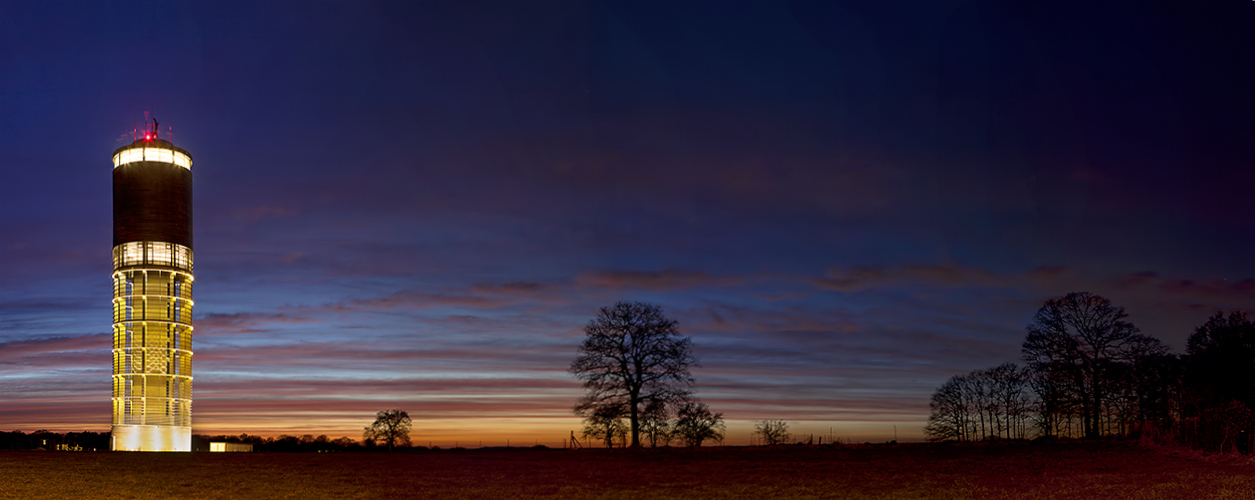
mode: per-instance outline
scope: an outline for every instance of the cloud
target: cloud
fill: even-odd
[[[297,210],[289,208],[269,206],[255,206],[236,210],[231,214],[234,218],[248,222],[254,222],[266,219],[289,217],[298,214]]]
[[[269,332],[275,330],[269,325],[287,325],[317,323],[316,319],[294,316],[283,313],[213,313],[194,319],[197,335],[237,335]]]
[[[347,302],[330,306],[333,310],[346,311],[377,309],[388,309],[421,310],[450,307],[482,309],[495,309],[518,303],[513,300],[466,293],[432,293],[408,290],[397,292],[385,298],[352,300]]]
[[[1255,279],[1229,279],[1225,278],[1202,280],[1183,278],[1166,278],[1152,272],[1140,272],[1117,277],[1113,281],[1122,288],[1152,288],[1171,296],[1189,300],[1208,301],[1249,301],[1255,298]]]
[[[108,332],[78,336],[66,336],[6,342],[0,343],[0,362],[14,359],[18,357],[75,351],[102,349],[107,349],[111,347],[111,336]]]
[[[488,294],[512,296],[532,296],[540,292],[550,290],[554,288],[552,285],[548,285],[536,282],[512,282],[499,284],[493,283],[479,283],[475,284],[470,287],[471,291]]]
[[[670,291],[712,286],[731,286],[742,282],[742,278],[713,276],[703,271],[687,271],[672,269],[657,271],[605,270],[580,273],[574,280],[575,287],[582,288],[609,289],[613,290],[626,289],[634,289],[656,291]]]
[[[1111,274],[1082,273],[1075,269],[1064,266],[1042,266],[1015,273],[997,273],[987,270],[949,263],[938,265],[910,264],[894,267],[859,266],[847,268],[831,268],[824,277],[813,278],[811,283],[822,289],[844,292],[854,292],[895,286],[924,285],[948,287],[989,288],[1027,287],[1045,290],[1060,296],[1069,292],[1088,290],[1155,291],[1166,298],[1201,301],[1230,301],[1255,299],[1255,279],[1243,277],[1202,279],[1179,277],[1166,277],[1152,271]]]
[[[952,263],[937,265],[910,264],[897,267],[858,266],[850,268],[830,268],[826,277],[816,278],[812,282],[820,288],[842,292],[854,292],[899,285],[918,284],[945,286],[978,286],[982,287],[1005,286],[1009,283],[1005,278],[987,270],[967,267]]]
[[[561,372],[553,372],[558,376],[544,377],[515,375],[504,373],[493,376],[449,376],[443,373],[440,377],[383,379],[379,378],[351,379],[317,379],[264,377],[266,397],[293,396],[314,396],[321,399],[329,395],[352,394],[365,398],[382,395],[387,396],[399,394],[420,394],[426,397],[438,395],[452,396],[495,395],[505,391],[520,396],[545,393],[554,390],[571,392],[579,389],[579,382]],[[197,391],[202,397],[217,398],[253,394],[258,386],[258,380],[239,377],[202,377],[197,382]]]
[[[443,287],[433,291],[409,289],[398,291],[384,297],[351,299],[317,306],[295,306],[286,309],[307,313],[316,312],[333,313],[385,311],[426,311],[445,308],[462,308],[489,311],[496,311],[512,308],[545,306],[567,302],[560,293],[565,286],[529,281],[516,282],[496,283],[481,282],[462,287]]]
[[[490,373],[505,371],[540,371],[565,370],[575,347],[568,351],[557,346],[566,344],[557,342],[538,342],[530,338],[449,338],[439,335],[408,338],[373,339],[348,332],[336,342],[283,341],[267,345],[249,345],[239,346],[223,345],[197,350],[196,361],[201,369],[279,373],[304,373],[310,366],[345,375],[360,370],[376,370],[381,373],[444,372],[465,372],[480,373],[491,367]]]

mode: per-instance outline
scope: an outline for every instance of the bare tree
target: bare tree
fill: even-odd
[[[967,407],[972,414],[968,420],[972,427],[969,434],[972,438],[984,440],[990,435],[990,429],[992,425],[991,412],[995,408],[991,405],[990,384],[986,377],[981,376],[980,372],[976,371],[959,378],[962,389],[968,402]]]
[[[589,418],[605,406],[625,407],[630,429],[630,446],[639,447],[641,414],[646,406],[654,402],[667,403],[679,400],[687,396],[693,383],[688,367],[696,365],[689,338],[679,334],[676,321],[664,316],[659,306],[640,302],[619,302],[613,306],[601,308],[598,316],[585,327],[586,337],[579,347],[579,354],[568,370],[582,380],[587,393],[574,407],[575,414]]]
[[[607,448],[612,448],[617,440],[622,442],[628,431],[623,421],[625,411],[621,405],[601,405],[590,411],[585,420],[585,424],[581,437],[595,439],[604,442]]]
[[[1073,378],[1067,373],[1070,367],[1059,368],[1059,363],[1045,362],[1029,368],[1028,386],[1036,397],[1032,407],[1035,418],[1035,424],[1042,436],[1056,437],[1065,433],[1064,419],[1073,413],[1074,401],[1071,395],[1077,393],[1071,385]]]
[[[1007,439],[1025,438],[1027,434],[1026,423],[1031,402],[1027,392],[1028,378],[1028,370],[1011,363],[1004,364],[979,372],[979,376],[986,378],[989,382],[991,415],[995,421],[995,436]]]
[[[925,428],[925,435],[929,441],[942,441],[949,440],[964,441],[969,440],[968,428],[970,416],[969,409],[969,398],[963,387],[963,376],[956,375],[950,378],[935,391],[930,401],[930,415]]]
[[[706,404],[693,400],[684,402],[677,410],[677,418],[675,424],[674,435],[685,445],[691,447],[700,447],[705,440],[723,441],[725,426],[722,417],[722,413],[711,412]]]
[[[1166,428],[1182,417],[1185,390],[1182,382],[1185,375],[1185,365],[1181,357],[1171,354],[1161,354],[1141,357],[1135,360],[1133,368],[1130,373],[1130,384],[1134,389],[1134,393],[1137,400],[1137,414],[1135,421],[1144,424],[1149,422],[1161,428]]]
[[[933,441],[952,440],[963,441],[1002,438],[1008,439],[1025,438],[1027,434],[1027,423],[1032,402],[1027,390],[1029,371],[1010,363],[987,369],[977,370],[965,375],[953,376],[940,386],[931,398],[930,407],[931,412],[925,428],[926,437]]]
[[[647,404],[640,417],[641,431],[649,443],[649,447],[666,446],[671,441],[673,430],[670,419],[670,411],[667,404],[661,401],[653,401]]]
[[[374,423],[364,429],[363,440],[369,442],[382,442],[387,445],[389,452],[398,444],[409,446],[410,442],[409,433],[412,421],[407,412],[397,409],[392,409],[378,412]]]
[[[1084,291],[1049,300],[1041,307],[1027,328],[1028,333],[1022,348],[1024,361],[1034,370],[1052,370],[1068,376],[1077,393],[1085,437],[1094,438],[1102,434],[1106,403],[1105,398],[1111,389],[1110,376],[1114,369],[1113,364],[1128,363],[1138,356],[1164,353],[1167,349],[1156,339],[1139,334],[1136,326],[1126,320],[1127,315],[1122,307],[1113,306],[1108,299]]]
[[[789,427],[788,422],[777,420],[763,420],[755,423],[755,435],[758,435],[766,445],[775,445],[787,443],[792,437],[788,431]]]

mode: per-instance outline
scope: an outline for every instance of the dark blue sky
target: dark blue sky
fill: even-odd
[[[194,157],[196,237],[195,432],[356,434],[378,409],[400,406],[416,417],[419,440],[526,438],[557,441],[579,423],[568,411],[580,387],[565,371],[587,320],[617,299],[656,301],[692,336],[703,365],[695,371],[700,395],[730,421],[730,443],[744,442],[754,419],[789,419],[799,432],[827,432],[863,439],[919,436],[930,392],[949,375],[1017,360],[1025,324],[1045,299],[1072,291],[1096,292],[1127,308],[1135,325],[1180,350],[1192,329],[1217,309],[1255,309],[1255,29],[1255,4],[1246,0],[1165,3],[845,2],[7,2],[0,15],[0,310],[0,429],[104,429],[108,426],[110,158],[149,109]]]

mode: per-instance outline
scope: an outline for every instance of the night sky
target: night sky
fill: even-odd
[[[569,409],[583,390],[566,370],[596,309],[624,299],[658,303],[693,338],[698,396],[728,419],[728,444],[746,444],[755,419],[790,420],[794,432],[856,439],[920,439],[931,392],[949,376],[1018,360],[1025,326],[1046,298],[1090,290],[1126,308],[1134,324],[1182,353],[1185,338],[1214,311],[1255,308],[1255,1],[1158,3],[1032,2],[178,2],[123,2],[3,2],[0,8],[0,430],[108,431],[110,387],[111,157],[149,110],[194,159],[196,279],[193,432],[360,436],[379,409],[403,408],[414,418],[416,444],[560,442],[581,424]]]

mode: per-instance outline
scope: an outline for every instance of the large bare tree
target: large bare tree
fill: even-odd
[[[1167,350],[1157,339],[1140,334],[1138,328],[1128,321],[1124,308],[1115,306],[1106,298],[1086,292],[1079,292],[1049,300],[1040,308],[1027,328],[1028,333],[1022,347],[1023,359],[1035,371],[1060,375],[1070,381],[1081,410],[1085,438],[1095,438],[1101,436],[1106,398],[1117,378],[1115,373],[1120,366],[1132,363],[1137,357],[1161,354]]]
[[[582,381],[587,393],[575,405],[575,414],[588,418],[598,414],[599,409],[609,406],[625,408],[629,423],[631,448],[640,446],[640,417],[649,404],[669,404],[681,400],[690,393],[693,381],[688,369],[696,364],[689,337],[680,335],[675,321],[666,317],[659,306],[640,302],[619,302],[613,306],[601,308],[597,317],[589,322],[584,329],[586,336],[578,349],[578,355],[568,370]]]
[[[399,409],[392,409],[378,412],[376,419],[372,424],[364,429],[363,440],[371,442],[381,442],[387,445],[389,452],[397,445],[410,445],[409,433],[412,421],[407,412]]]

